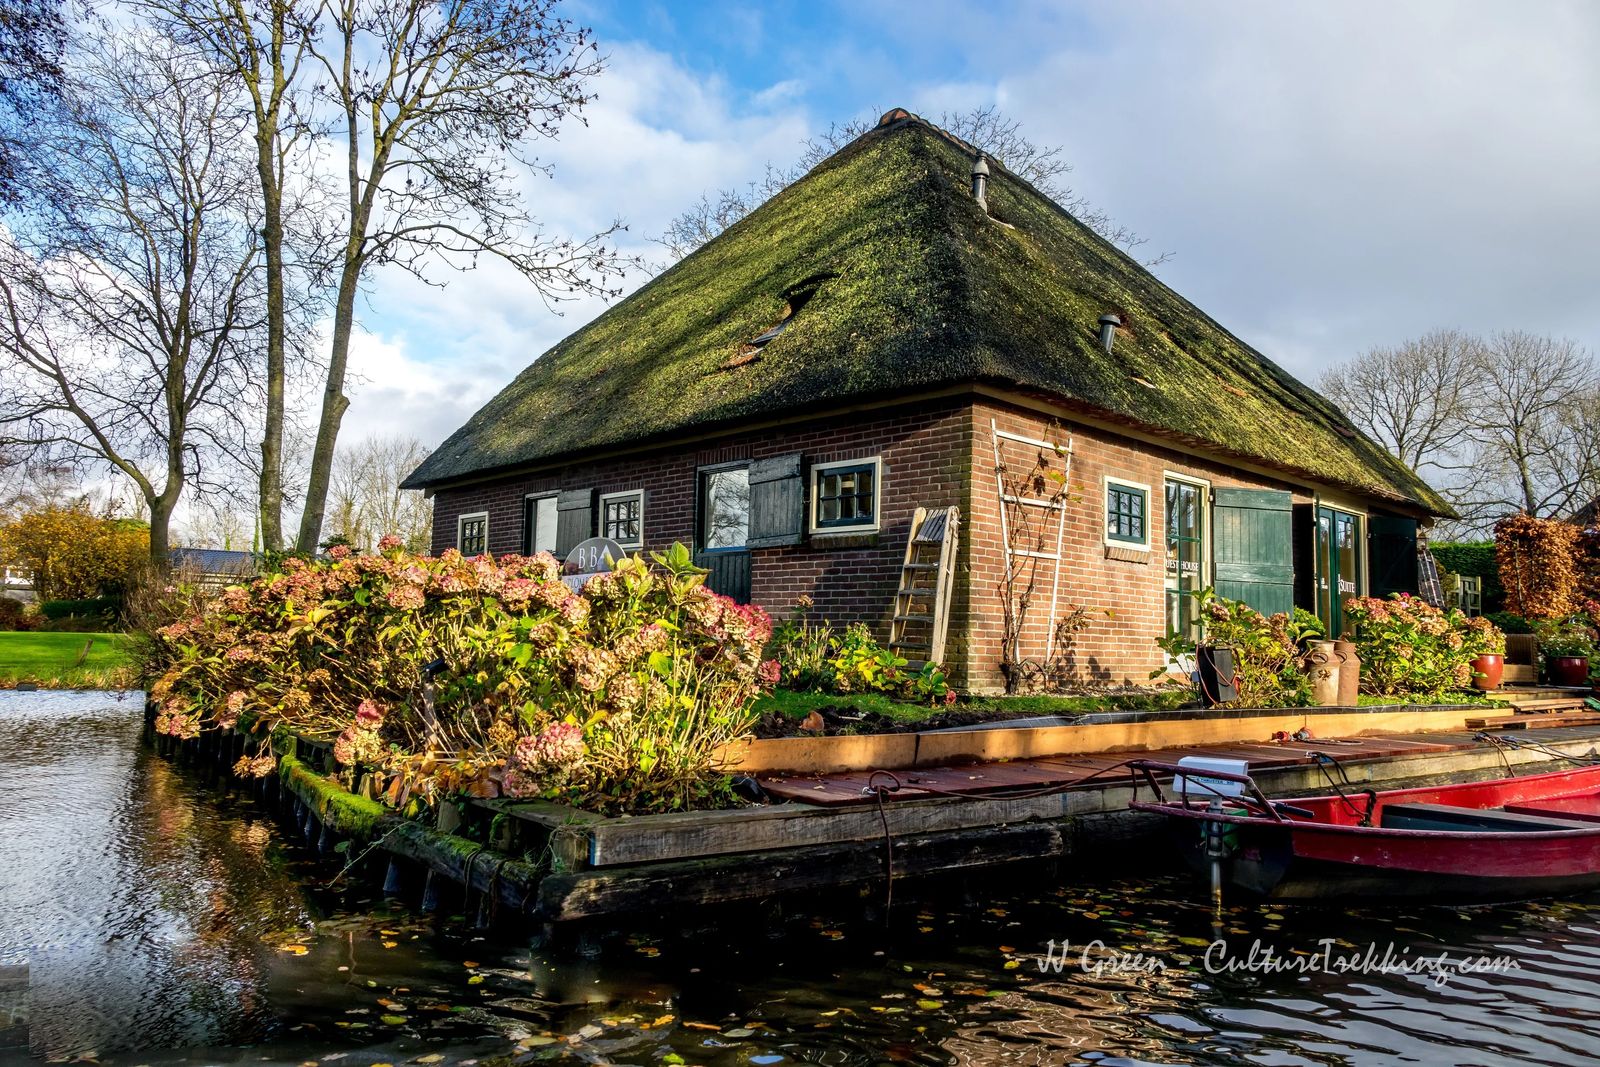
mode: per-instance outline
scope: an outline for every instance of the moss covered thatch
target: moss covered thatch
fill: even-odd
[[[1385,450],[1355,430],[1336,408],[1235,337],[1021,179],[992,165],[987,218],[969,193],[970,149],[918,118],[890,116],[721,235],[540,357],[437,450],[405,483],[415,489],[579,453],[786,413],[825,410],[834,403],[973,382],[1016,387],[1148,432],[1443,514],[1449,507]],[[1124,322],[1112,356],[1098,346],[1097,321],[1111,311]],[[790,326],[759,350],[747,344],[792,309]]]

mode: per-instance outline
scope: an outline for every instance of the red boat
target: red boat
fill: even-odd
[[[1136,760],[1132,765],[1151,786],[1156,799],[1131,803],[1131,809],[1167,816],[1188,859],[1199,871],[1211,873],[1214,894],[1225,884],[1248,894],[1288,900],[1399,897],[1442,903],[1466,903],[1560,895],[1600,887],[1600,766],[1480,782],[1375,792],[1352,789],[1335,795],[1273,800],[1264,795],[1240,762],[1215,760],[1185,761],[1178,765]]]

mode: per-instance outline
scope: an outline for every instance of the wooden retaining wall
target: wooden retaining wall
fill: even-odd
[[[1103,852],[1110,842],[1158,829],[1161,819],[1126,811],[1135,794],[1130,777],[1118,777],[1038,796],[904,799],[839,809],[787,803],[731,810],[608,818],[540,801],[477,800],[441,802],[429,823],[401,817],[330,779],[331,759],[321,745],[286,745],[277,773],[254,784],[259,796],[295,827],[308,845],[331,853],[346,839],[345,857],[366,855],[365,877],[383,877],[387,891],[420,893],[423,908],[443,891],[485,923],[511,920],[553,923],[600,918],[624,924],[658,919],[678,908],[763,899],[882,881],[889,871],[886,836],[891,839],[895,880],[947,873],[1010,870],[1016,865]],[[1344,769],[1355,787],[1389,788],[1492,778],[1552,760],[1545,753],[1484,747],[1347,762]],[[237,732],[213,733],[189,742],[150,734],[157,751],[226,774],[247,741]],[[1251,770],[1266,793],[1279,796],[1328,791],[1317,768],[1298,765]],[[1551,750],[1571,755],[1595,753],[1600,728],[1546,731]],[[1029,745],[1026,738],[998,744]]]

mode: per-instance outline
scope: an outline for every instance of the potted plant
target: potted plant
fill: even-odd
[[[1551,684],[1566,687],[1582,687],[1588,684],[1589,663],[1595,652],[1593,633],[1585,621],[1578,617],[1555,621],[1544,621],[1537,624],[1537,635],[1545,666],[1546,681]]]
[[[1493,691],[1500,686],[1503,675],[1506,641],[1504,633],[1488,619],[1479,616],[1465,619],[1461,631],[1463,651],[1472,657],[1469,661],[1473,687],[1483,691]]]

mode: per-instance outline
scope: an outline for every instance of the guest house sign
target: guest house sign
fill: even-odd
[[[603,537],[594,537],[577,544],[568,555],[563,568],[562,580],[577,592],[593,575],[610,571],[616,562],[626,558],[626,553],[615,540]]]

